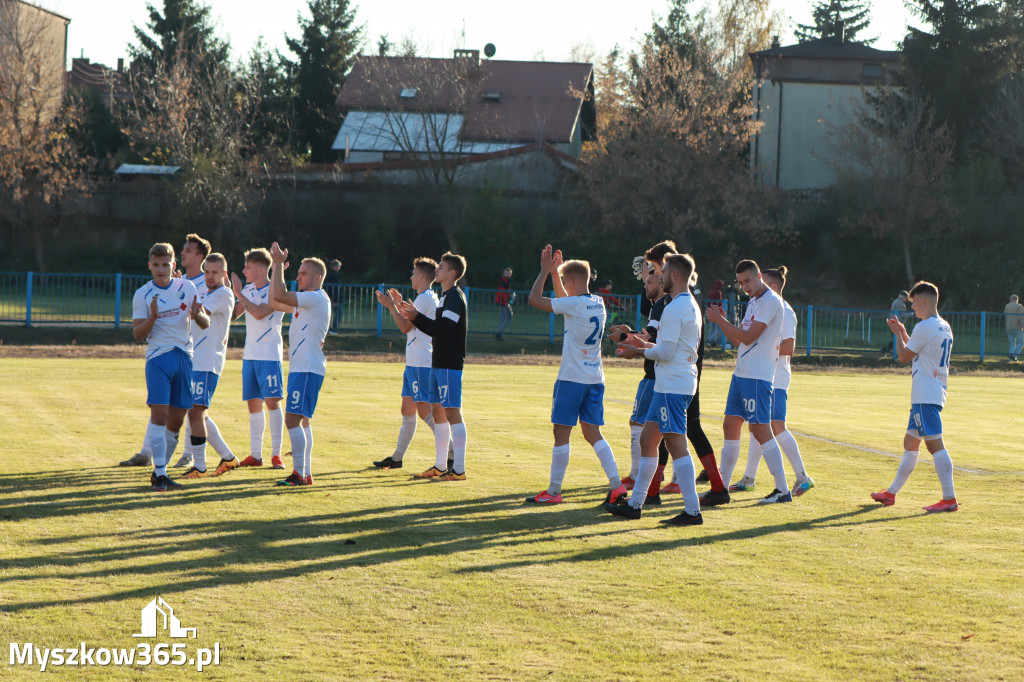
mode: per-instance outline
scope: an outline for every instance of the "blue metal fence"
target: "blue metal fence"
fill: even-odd
[[[151,279],[146,275],[64,273],[0,272],[0,323],[111,326],[119,330],[132,319],[132,299],[135,291]],[[875,352],[890,352],[892,336],[885,325],[888,310],[865,310],[810,306],[793,306],[798,316],[797,347],[809,357],[816,350]],[[414,293],[409,285],[372,284],[341,284],[325,286],[334,303],[333,332],[370,332],[378,336],[399,331],[391,315],[377,302],[375,293],[394,287],[407,299]],[[1008,355],[1009,343],[1005,330],[1005,315],[1000,312],[942,312],[954,331],[955,354],[980,357]],[[554,343],[562,336],[562,317],[529,307],[527,290],[518,290],[512,299],[513,320],[502,336],[539,338]],[[499,320],[498,289],[465,287],[470,317],[470,334],[495,335]],[[609,305],[609,324],[624,323],[639,329],[643,324],[640,296],[615,296],[615,305]],[[725,340],[715,325],[708,325],[707,338],[712,345],[725,347]],[[741,303],[726,310],[730,319],[739,319],[745,306]],[[915,320],[909,310],[904,321],[910,331]]]

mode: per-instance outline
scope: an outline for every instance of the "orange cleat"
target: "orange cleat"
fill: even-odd
[[[527,503],[544,504],[558,504],[563,502],[562,497],[560,493],[556,495],[552,496],[546,490],[534,496],[525,498]]]
[[[240,462],[239,466],[244,467],[256,467],[263,466],[263,460],[250,455],[244,459]]]
[[[895,503],[895,494],[891,493],[886,489],[870,494],[871,498],[885,506],[893,506]]]
[[[939,512],[952,512],[958,510],[958,504],[956,498],[944,499],[935,504],[923,507],[924,510],[930,513]]]

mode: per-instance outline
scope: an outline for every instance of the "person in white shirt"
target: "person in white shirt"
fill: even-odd
[[[160,492],[182,487],[167,476],[166,465],[175,448],[182,423],[192,403],[192,342],[190,332],[192,319],[201,328],[209,327],[210,320],[199,302],[195,286],[188,280],[171,277],[174,270],[174,252],[171,244],[157,243],[149,251],[149,268],[154,280],[137,289],[133,298],[133,334],[136,340],[147,342],[146,365],[147,403],[150,408],[149,438],[153,455],[154,470],[151,480],[152,490]],[[202,421],[192,419],[193,432],[205,437],[205,427]]]
[[[588,293],[590,266],[588,262],[580,260],[563,261],[561,251],[555,251],[549,243],[541,252],[541,268],[529,295],[529,304],[542,311],[564,315],[563,349],[559,373],[553,391],[551,419],[554,435],[549,485],[546,490],[525,499],[527,503],[557,504],[562,502],[562,485],[570,457],[570,433],[578,421],[584,437],[593,448],[609,481],[609,492],[604,500],[614,502],[627,495],[626,488],[622,485],[612,449],[601,433],[603,418],[604,378],[601,351],[606,315],[605,305],[601,297]],[[543,287],[550,273],[556,298],[543,297]]]
[[[897,357],[901,363],[912,363],[911,411],[904,442],[904,452],[892,484],[886,489],[871,494],[872,499],[886,506],[893,506],[896,496],[912,473],[918,461],[921,441],[923,440],[932,456],[943,494],[943,500],[923,508],[929,512],[958,511],[953,478],[953,463],[943,443],[941,413],[946,400],[950,357],[953,344],[953,336],[949,325],[937,312],[939,289],[932,283],[920,281],[910,290],[913,313],[920,321],[909,336],[903,323],[895,316],[888,319],[888,325],[895,337]]]
[[[686,254],[670,254],[665,257],[661,275],[663,289],[672,299],[661,314],[656,344],[637,337],[619,344],[619,354],[625,358],[642,357],[656,361],[654,391],[640,437],[641,459],[632,496],[617,503],[605,503],[605,510],[617,516],[633,519],[640,518],[650,485],[658,467],[658,445],[663,438],[672,458],[673,467],[684,501],[684,512],[663,522],[672,525],[701,525],[703,521],[695,481],[695,470],[688,448],[686,436],[689,404],[697,390],[698,378],[697,361],[703,322],[699,307],[689,290],[689,283],[695,269],[693,258]]]
[[[204,259],[211,251],[211,243],[193,232],[186,236],[186,241],[181,250],[178,265],[185,270],[184,278],[192,282],[196,287],[197,291],[201,294],[204,279],[202,267]],[[120,462],[120,466],[146,466],[150,464],[152,451],[148,440],[145,436],[141,450],[130,459]],[[186,432],[184,455],[173,467],[182,467],[191,462],[191,452],[189,444],[189,425],[187,419],[185,424]],[[171,276],[182,277],[180,273],[174,271]]]
[[[292,447],[294,471],[286,478],[276,483],[281,486],[303,486],[312,484],[311,469],[311,455],[313,444],[311,424],[326,371],[326,361],[323,348],[331,317],[331,302],[322,285],[327,269],[320,258],[305,258],[301,263],[296,278],[298,292],[287,291],[283,273],[287,268],[288,249],[282,250],[275,241],[269,251],[274,264],[270,285],[270,300],[276,306],[289,308],[292,312],[289,330],[289,365],[285,421]]]
[[[374,292],[378,302],[388,309],[397,326],[406,336],[406,365],[403,375],[401,412],[402,420],[395,452],[387,458],[372,462],[379,469],[398,469],[402,467],[405,454],[415,434],[417,425],[417,414],[434,432],[434,423],[429,395],[432,353],[432,338],[418,329],[398,312],[397,305],[403,300],[399,291],[393,288],[386,293],[379,291]],[[437,262],[430,258],[422,257],[414,260],[410,281],[417,295],[413,303],[419,313],[433,319],[439,302],[431,286],[434,281]],[[449,460],[454,455],[450,451]]]
[[[767,286],[757,263],[752,260],[742,260],[735,267],[737,282],[750,298],[741,324],[737,326],[729,322],[720,305],[708,305],[707,316],[711,322],[719,325],[727,339],[738,347],[736,367],[731,381],[723,424],[724,441],[721,453],[721,474],[724,482],[729,483],[739,457],[741,430],[744,422],[748,423],[751,436],[759,442],[767,466],[775,480],[775,489],[759,501],[763,504],[792,502],[792,497],[786,479],[781,450],[771,428],[772,384],[775,374],[779,343],[784,317],[784,306],[781,297]]]
[[[268,422],[271,438],[271,468],[284,469],[281,454],[284,417],[279,404],[284,395],[283,374],[283,348],[282,325],[284,313],[290,312],[287,307],[275,306],[269,301],[269,272],[272,257],[266,249],[258,248],[246,252],[243,273],[248,284],[244,286],[237,274],[232,273],[232,286],[236,300],[234,311],[235,319],[245,313],[246,335],[242,367],[243,399],[247,403],[250,420],[250,455],[241,461],[240,466],[262,466],[263,433]],[[264,403],[268,410],[265,418],[263,410]]]
[[[199,300],[211,321],[209,328],[193,333],[193,406],[190,412],[199,412],[206,428],[206,438],[197,437],[187,428],[185,437],[191,441],[190,459],[194,457],[194,465],[184,474],[182,478],[199,478],[207,475],[206,444],[208,440],[220,457],[220,462],[212,475],[220,475],[238,466],[239,462],[227,446],[208,411],[225,364],[228,337],[235,301],[228,283],[226,258],[221,253],[211,253],[203,263],[204,281],[199,294]]]
[[[798,444],[786,425],[788,396],[792,373],[791,360],[795,347],[797,316],[792,307],[783,299],[784,311],[783,324],[778,346],[778,355],[773,383],[771,425],[775,437],[794,470],[796,481],[792,490],[793,496],[800,496],[814,487],[814,481],[806,472]],[[730,486],[730,491],[745,491],[754,490],[756,475],[761,456],[761,448],[756,438],[750,438],[747,464],[743,479]],[[787,266],[772,269],[767,269],[762,272],[763,279],[772,290],[781,296],[786,283]]]

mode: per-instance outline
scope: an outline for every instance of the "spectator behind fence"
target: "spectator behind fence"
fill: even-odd
[[[340,275],[340,271],[342,264],[340,259],[335,259],[330,262],[327,273],[323,281],[324,289],[330,298],[332,305],[332,322],[329,329],[336,331],[341,319],[342,308],[341,304],[342,300],[342,291]]]
[[[1018,302],[1018,294],[1010,295],[1010,299],[1004,310],[1007,333],[1009,341],[1009,359],[1012,361],[1017,361],[1017,357],[1024,347],[1024,307]]]
[[[495,303],[499,308],[499,322],[496,333],[496,340],[503,341],[502,333],[507,329],[511,322],[513,315],[512,304],[515,300],[515,294],[511,290],[510,278],[513,272],[512,268],[506,267],[498,283],[498,290],[495,297]]]
[[[890,310],[889,319],[895,319],[901,322],[906,315],[906,304],[909,294],[905,290],[900,292],[890,305],[889,312]],[[883,354],[891,352],[893,348],[893,342],[894,336],[890,335],[887,345],[881,351]]]

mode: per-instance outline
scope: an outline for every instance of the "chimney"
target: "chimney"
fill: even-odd
[[[779,36],[775,35],[772,40],[771,49],[775,50],[780,49],[780,45]]]
[[[480,51],[475,49],[454,49],[454,59],[460,70],[464,69],[471,72],[478,70],[480,63]]]
[[[119,73],[123,73],[124,69],[124,58],[118,58],[117,63],[117,72]]]

